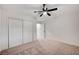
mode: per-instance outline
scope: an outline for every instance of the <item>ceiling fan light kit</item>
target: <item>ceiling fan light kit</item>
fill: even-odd
[[[46,15],[50,16],[52,15],[48,12],[50,12],[58,10],[57,8],[49,9],[46,7],[46,4],[43,4],[43,6],[42,11],[34,11],[34,13],[40,13],[40,17],[43,17],[41,16],[48,14]]]
[[[47,13],[48,12],[44,12],[43,15],[46,15]]]

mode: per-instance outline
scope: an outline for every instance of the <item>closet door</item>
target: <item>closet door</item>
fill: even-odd
[[[12,20],[13,19],[9,19],[9,48],[17,46],[22,44],[22,21],[14,19]]]
[[[32,27],[33,26],[32,22],[26,21],[24,21],[23,24],[23,42],[25,43],[32,42],[33,36],[32,37],[33,32]]]
[[[1,43],[2,39],[1,38],[2,37],[1,32],[2,34],[1,27],[1,14],[2,14],[0,9],[0,50],[0,52],[2,48],[1,47],[2,44]]]
[[[5,12],[2,10],[0,10],[0,51],[3,50],[8,49],[8,31],[7,22],[7,18]]]

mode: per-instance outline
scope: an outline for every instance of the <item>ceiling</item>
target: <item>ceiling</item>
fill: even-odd
[[[71,15],[72,11],[74,11],[74,9],[76,9],[79,10],[79,8],[78,7],[79,5],[77,6],[77,5],[73,5],[73,4],[72,5],[68,5],[68,4],[47,4],[46,6],[48,7],[48,9],[51,9],[51,8],[58,8],[58,10],[57,11],[53,11],[51,12],[52,16],[50,17],[46,15],[43,15],[42,17],[39,17],[39,14],[33,12],[37,10],[41,10],[42,9],[42,4],[2,4],[2,5],[0,5],[0,8],[2,8],[5,12],[7,12],[8,15],[13,17],[17,16],[19,18],[21,17],[21,18],[24,18],[25,20],[32,20],[33,21],[35,20],[35,21],[44,21],[44,20],[48,20],[48,21],[52,19],[55,19],[61,16],[64,14],[64,15],[67,15],[65,13],[70,13]],[[74,8],[74,7],[76,7]],[[50,19],[48,20],[48,19]],[[70,11],[69,11],[70,10]],[[72,10],[72,11],[71,10]],[[69,11],[69,12],[68,12]],[[71,12],[71,13],[70,12]]]
[[[35,19],[39,21],[39,20],[42,21],[48,18],[47,17],[49,18],[48,16],[39,17],[39,14],[36,13],[36,14],[34,13],[35,10],[41,10],[42,9],[42,4],[8,4],[6,5],[6,4],[0,5],[5,11],[13,15],[18,15],[19,16],[20,15],[20,18],[21,16],[26,18],[30,18],[30,20]],[[47,6],[49,9],[54,8],[60,6],[60,5],[57,4],[47,4]],[[51,14],[53,13],[53,12]],[[51,18],[51,17],[50,18]]]

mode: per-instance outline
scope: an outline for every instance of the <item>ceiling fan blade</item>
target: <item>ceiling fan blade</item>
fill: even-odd
[[[34,11],[34,13],[40,12],[44,12],[42,11]]]
[[[51,16],[51,14],[49,13],[46,14],[49,16]]]
[[[53,9],[46,10],[49,12],[49,11],[53,11],[57,10],[57,8],[53,8]]]
[[[43,14],[43,13],[39,16],[41,17]]]

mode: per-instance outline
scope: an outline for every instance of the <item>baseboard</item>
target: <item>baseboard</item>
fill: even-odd
[[[60,39],[56,38],[50,38],[50,39],[61,42],[62,43],[68,44],[74,46],[79,47],[79,43],[75,42],[77,43],[74,42],[71,42],[67,40],[65,40],[58,38]],[[48,41],[48,38],[47,39]]]

